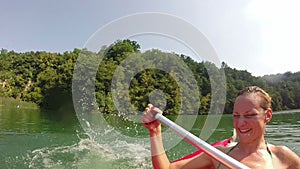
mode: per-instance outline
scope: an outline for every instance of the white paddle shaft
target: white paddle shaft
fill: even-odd
[[[164,125],[171,129],[188,142],[194,146],[201,149],[207,154],[228,167],[235,169],[250,169],[250,168],[222,152],[204,141],[192,134],[191,133],[175,123],[162,115],[162,114],[157,113],[154,117],[158,120]]]

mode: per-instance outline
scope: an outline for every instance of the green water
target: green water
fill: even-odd
[[[75,112],[65,108],[54,111],[44,111],[37,109],[33,109],[29,106],[25,107],[16,105],[8,106],[1,105],[0,110],[0,169],[11,168],[102,168],[106,169],[123,168],[138,168],[142,169],[147,168],[151,168],[148,133],[141,124],[123,120],[117,116],[107,116],[104,118],[107,123],[97,121],[98,115],[92,115],[91,121],[84,127],[79,123]],[[291,113],[287,112],[282,114],[275,114],[267,129],[267,136],[268,142],[275,144],[282,144],[287,146],[299,155],[300,153],[300,118],[299,113]],[[218,124],[218,128],[213,130],[213,134],[207,141],[210,143],[230,137],[232,128],[232,119],[230,115],[224,115]],[[188,154],[197,149],[182,141],[177,144],[175,140],[176,145],[169,147],[167,153],[171,161]],[[198,136],[207,116],[198,116],[191,131]],[[173,134],[167,134],[164,138],[165,145],[169,144],[178,137]],[[102,126],[98,130],[97,125]],[[177,117],[169,117],[174,119]]]

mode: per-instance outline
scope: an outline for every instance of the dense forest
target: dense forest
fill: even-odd
[[[272,107],[275,111],[300,108],[300,72],[293,73],[287,72],[283,74],[267,75],[260,77],[253,76],[245,70],[239,70],[229,67],[224,61],[220,68],[207,61],[197,62],[185,55],[173,53],[168,53],[155,49],[149,50],[145,52],[140,52],[140,46],[137,42],[129,40],[119,40],[109,46],[103,46],[101,50],[97,53],[91,52],[84,49],[76,49],[63,53],[55,53],[40,51],[20,53],[2,49],[0,55],[0,97],[9,97],[24,101],[33,102],[46,109],[55,109],[64,104],[72,104],[72,82],[76,81],[87,83],[94,80],[87,75],[73,77],[73,71],[79,55],[86,55],[87,59],[85,64],[80,65],[82,70],[88,71],[89,64],[93,65],[99,57],[103,58],[99,64],[94,82],[90,83],[95,85],[95,93],[90,93],[85,90],[87,98],[95,94],[97,105],[97,109],[103,113],[117,113],[112,96],[113,89],[118,88],[125,92],[119,92],[118,97],[129,101],[133,106],[139,110],[143,110],[149,100],[150,93],[155,90],[164,92],[164,100],[161,100],[165,107],[165,114],[177,114],[183,103],[185,112],[189,114],[193,112],[192,108],[194,104],[199,104],[198,114],[207,114],[210,108],[212,95],[211,90],[212,79],[209,76],[208,69],[213,70],[217,76],[219,72],[224,72],[226,79],[225,90],[226,88],[226,99],[221,104],[225,104],[224,113],[231,113],[232,111],[234,100],[238,91],[246,86],[255,85],[259,86],[266,90],[272,97],[273,102]],[[197,93],[197,99],[181,98],[183,94],[182,91],[186,92],[183,96],[192,96]],[[168,72],[152,67],[168,67]],[[132,76],[129,85],[126,81],[128,75]],[[191,71],[193,77],[187,77],[180,76],[180,73],[189,76]],[[153,65],[143,69],[139,69],[144,65]],[[124,74],[127,69],[134,72]],[[192,90],[196,84],[198,92]],[[182,69],[186,64],[188,68],[187,71]],[[129,99],[126,97],[126,91],[129,91]],[[113,83],[113,78],[118,79],[117,83]],[[209,113],[223,113],[218,111]],[[91,105],[81,105],[88,107]],[[183,101],[187,99],[188,103]]]

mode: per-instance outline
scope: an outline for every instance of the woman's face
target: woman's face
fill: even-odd
[[[250,94],[248,95],[244,95],[238,96],[236,100],[234,105],[233,116],[234,126],[235,128],[240,141],[245,143],[254,141],[260,139],[264,136],[266,124],[270,121],[270,118],[267,118],[266,113],[267,112],[272,110],[265,110],[259,106],[259,104],[261,97],[255,94]]]

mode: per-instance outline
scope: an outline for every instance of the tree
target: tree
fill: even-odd
[[[108,59],[111,59],[117,62],[117,64],[118,64],[129,55],[134,53],[136,52],[140,52],[140,46],[136,41],[132,41],[127,39],[125,40],[119,40],[114,43],[114,44],[109,47],[105,55]]]

